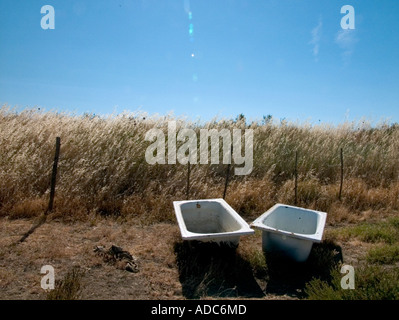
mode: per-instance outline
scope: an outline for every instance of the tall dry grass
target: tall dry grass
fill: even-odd
[[[298,205],[329,212],[329,223],[349,220],[367,210],[391,211],[399,209],[399,126],[383,124],[373,127],[366,123],[346,123],[336,126],[322,124],[314,125],[282,122],[277,124],[270,121],[246,123],[244,118],[237,120],[216,120],[205,123],[195,123],[167,116],[159,117],[136,113],[127,113],[115,116],[101,117],[87,115],[81,116],[32,110],[17,112],[3,105],[0,110],[0,215],[16,218],[36,216],[43,212],[47,206],[56,136],[61,137],[61,153],[59,161],[54,215],[67,219],[83,219],[91,214],[111,215],[147,223],[174,219],[172,201],[186,198],[187,165],[148,165],[145,159],[145,150],[151,144],[143,138],[149,129],[157,127],[167,132],[167,121],[176,120],[179,128],[188,127],[198,131],[202,128],[254,129],[254,169],[249,176],[231,176],[226,199],[234,208],[246,217],[255,217],[277,202],[294,204],[294,176],[295,152],[298,152]],[[191,177],[190,199],[222,197],[226,165],[199,165],[191,165]],[[338,201],[340,174],[340,148],[344,149],[344,170],[345,174],[342,201]]]

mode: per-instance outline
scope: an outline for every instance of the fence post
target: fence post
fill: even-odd
[[[294,186],[295,197],[294,202],[296,206],[297,204],[297,186],[298,174],[297,170],[298,158],[298,151],[296,151],[295,154],[295,168],[294,172],[295,180],[295,188]]]
[[[223,195],[223,199],[225,199],[226,194],[229,180],[230,170],[232,160],[233,156],[232,158],[233,150],[233,143],[231,146],[231,152],[230,154],[231,160],[227,167],[227,169],[225,183],[224,191]]]
[[[343,148],[341,148],[340,151],[341,168],[340,184],[339,195],[339,200],[341,201],[342,192],[343,184],[344,169],[343,158]]]
[[[45,214],[52,211],[54,202],[55,193],[56,179],[58,162],[59,158],[60,148],[60,137],[56,137],[56,148],[53,166],[51,179],[51,183],[50,196],[48,209]]]
[[[187,178],[186,195],[186,200],[189,200],[190,183],[190,161],[188,161],[187,166],[188,164],[187,173]]]
[[[32,226],[30,230],[29,230],[23,235],[19,241],[19,243],[21,243],[25,241],[36,229],[46,222],[47,216],[47,214],[53,210],[53,205],[55,193],[56,178],[57,172],[57,167],[59,158],[60,148],[60,137],[56,137],[56,148],[53,166],[51,180],[50,193],[50,197],[49,204],[48,208],[40,218],[38,222]]]

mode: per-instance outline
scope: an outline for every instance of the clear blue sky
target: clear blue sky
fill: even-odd
[[[234,118],[242,112],[248,119],[261,119],[263,115],[271,114],[276,119],[339,123],[345,120],[357,120],[363,116],[372,121],[383,119],[399,122],[399,0],[389,0],[159,0],[0,0],[0,103],[21,109],[27,107],[39,107],[43,109],[84,113],[107,114],[139,110],[150,113],[184,115],[192,119],[217,117]],[[341,6],[350,4],[355,8],[355,30],[342,30],[341,25]],[[55,10],[55,30],[41,29],[41,8],[45,5],[52,5]]]

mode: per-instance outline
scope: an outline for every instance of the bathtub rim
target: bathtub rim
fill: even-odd
[[[313,242],[319,243],[322,241],[326,220],[328,213],[324,212],[305,208],[279,203],[274,205],[251,223],[250,226],[254,228],[259,229],[265,232],[269,232],[296,238],[304,240],[309,240]],[[265,225],[262,221],[276,209],[279,207],[285,207],[294,209],[298,209],[303,211],[307,211],[315,213],[318,215],[320,220],[317,222],[316,232],[312,234],[308,234],[296,233],[288,231],[275,228]]]
[[[256,233],[245,220],[222,198],[215,198],[213,199],[184,200],[178,201],[173,201],[173,203],[175,214],[177,220],[181,235],[183,240],[196,240],[203,241],[207,240],[216,239],[223,242],[223,237],[227,242],[229,238],[236,238],[245,235],[250,235]],[[238,223],[241,226],[239,230],[223,232],[213,233],[198,233],[192,232],[188,230],[185,222],[183,216],[181,209],[181,205],[187,203],[208,202],[217,202],[221,204],[226,210]]]

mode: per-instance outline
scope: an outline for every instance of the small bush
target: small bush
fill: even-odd
[[[46,211],[48,205],[48,201],[49,200],[33,198],[35,199],[29,199],[21,200],[23,201],[17,203],[11,208],[9,212],[10,218],[15,219],[28,218],[32,218],[37,217],[41,215]]]
[[[245,259],[248,261],[252,268],[254,276],[258,278],[263,278],[267,276],[268,269],[264,253],[262,250],[258,249],[253,249],[247,254],[246,255]]]
[[[56,281],[54,289],[48,292],[46,299],[49,300],[77,300],[80,298],[81,290],[81,280],[84,274],[84,273],[79,267],[75,267],[65,275],[65,276],[62,280]]]

